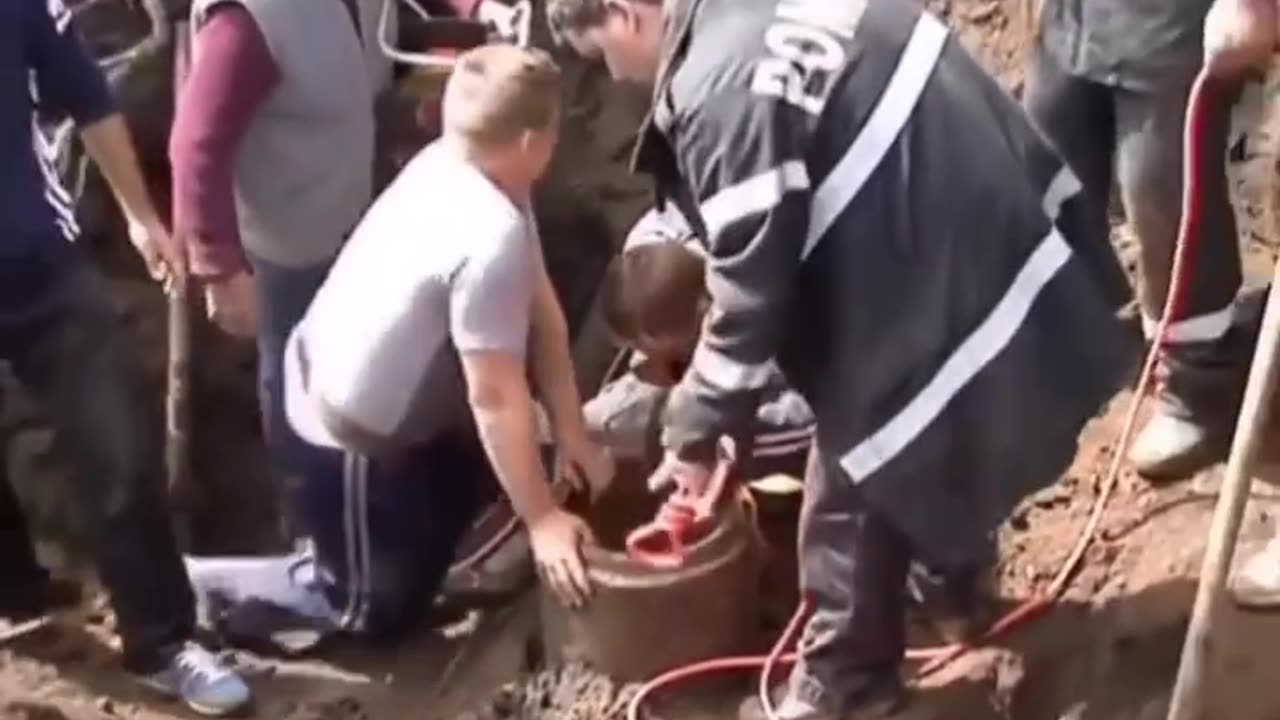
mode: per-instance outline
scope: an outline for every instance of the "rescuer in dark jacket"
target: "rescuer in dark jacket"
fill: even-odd
[[[673,392],[663,439],[668,455],[655,478],[696,492],[708,476],[717,438],[742,434],[774,360],[812,407],[819,424],[800,536],[802,585],[815,604],[779,715],[786,720],[882,716],[902,704],[899,667],[904,651],[903,584],[912,558],[963,579],[983,564],[993,532],[1019,498],[1054,481],[1073,457],[1079,428],[1109,400],[1133,365],[1136,347],[1114,316],[1129,290],[1104,234],[1090,234],[1078,217],[1079,184],[1014,103],[936,19],[905,0],[667,0],[550,0],[549,15],[559,34],[583,54],[600,53],[615,77],[654,83],[654,104],[637,152],[638,165],[656,175],[660,198],[677,204],[707,249],[710,309],[689,370]]]

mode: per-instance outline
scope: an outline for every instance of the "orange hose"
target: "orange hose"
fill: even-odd
[[[1029,598],[992,625],[977,642],[930,648],[908,650],[907,660],[927,660],[916,672],[916,677],[925,677],[945,667],[978,645],[988,643],[1021,626],[1042,616],[1054,607],[1079,569],[1088,549],[1095,539],[1104,512],[1117,484],[1140,412],[1167,338],[1169,324],[1182,313],[1189,265],[1190,250],[1199,239],[1202,210],[1199,183],[1203,161],[1203,134],[1209,77],[1203,69],[1193,83],[1187,106],[1184,145],[1182,212],[1167,297],[1150,349],[1146,355],[1138,381],[1097,499],[1075,545],[1045,593]],[[633,698],[628,708],[627,720],[639,720],[639,712],[646,698],[661,688],[701,675],[729,671],[760,669],[759,697],[768,719],[777,720],[769,695],[769,682],[776,665],[795,663],[798,653],[784,651],[808,614],[809,602],[804,599],[769,655],[714,659],[671,670],[646,683]]]

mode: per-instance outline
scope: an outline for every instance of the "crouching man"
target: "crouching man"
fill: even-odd
[[[557,506],[541,460],[532,394],[526,376],[526,349],[530,342],[534,378],[552,419],[563,478],[600,487],[610,479],[611,463],[587,438],[568,349],[566,325],[543,264],[530,204],[531,189],[549,162],[558,137],[559,70],[544,52],[490,45],[461,55],[444,95],[444,136],[418,153],[372,207],[355,231],[289,342],[285,359],[287,413],[302,438],[326,450],[305,470],[298,514],[308,526],[313,551],[295,557],[191,560],[194,584],[235,635],[268,640],[283,624],[302,622],[322,633],[342,631],[394,640],[425,616],[494,475],[529,530],[533,554],[545,581],[570,606],[586,601],[589,589],[579,550],[592,537],[583,521]]]
[[[655,83],[654,107],[638,148],[639,165],[655,174],[661,195],[674,200],[706,246],[710,305],[690,367],[671,396],[662,440],[668,456],[651,482],[675,482],[696,495],[709,477],[717,440],[750,422],[774,361],[811,406],[817,419],[816,453],[808,476],[800,540],[803,588],[815,605],[777,716],[786,720],[892,717],[905,701],[898,669],[904,655],[904,583],[913,557],[940,571],[966,571],[982,561],[996,527],[1023,496],[1054,481],[1071,461],[1081,426],[1103,406],[1133,367],[1137,349],[1114,315],[1128,293],[1106,238],[1078,231],[1078,180],[1051,151],[1018,107],[933,16],[905,0],[667,0],[550,0],[551,21],[581,53],[601,53],[614,76]],[[761,717],[760,705],[751,702],[742,716]]]

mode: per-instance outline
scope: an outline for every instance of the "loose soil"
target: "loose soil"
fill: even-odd
[[[1049,616],[1014,634],[999,646],[975,652],[923,683],[914,718],[957,720],[1158,720],[1164,716],[1221,468],[1185,482],[1158,488],[1125,473],[1112,499],[1098,540],[1064,600]],[[530,594],[506,605],[474,611],[458,624],[392,651],[340,647],[322,660],[282,660],[237,653],[232,656],[252,679],[259,701],[255,716],[273,720],[361,720],[435,717],[461,720],[610,718],[631,691],[578,666],[539,670],[545,652],[536,641],[537,600]],[[111,616],[97,593],[83,607],[58,619],[53,626],[0,646],[0,720],[168,719],[187,714],[138,690],[118,671]],[[1000,594],[1011,605],[1044,589],[1070,550],[1091,510],[1129,398],[1124,394],[1082,434],[1078,459],[1059,483],[1025,502],[1001,533]],[[206,473],[237,474],[266,482],[253,416],[251,350],[209,340],[217,349],[200,385],[202,438],[194,460]],[[1280,647],[1280,618],[1228,612],[1219,642],[1224,654],[1212,677],[1214,720],[1273,720],[1280,717],[1280,688],[1274,681],[1275,648]],[[1012,91],[1020,93],[1031,24],[1024,0],[941,0],[932,4]],[[1247,273],[1253,283],[1265,278],[1278,253],[1272,217],[1276,139],[1258,130],[1251,135],[1244,161],[1233,165]],[[213,550],[260,548],[273,533],[269,508],[252,513],[233,481],[222,485],[200,535]],[[145,283],[125,271],[112,274],[125,323],[145,350],[151,377],[160,377],[163,346],[162,302]],[[696,689],[659,702],[659,716],[673,720],[729,717],[734,695],[742,689]],[[24,427],[18,471],[56,480],[57,469],[45,461],[49,439],[18,400],[3,408],[10,427]],[[589,129],[624,149],[628,114],[608,115],[591,84],[582,79],[573,102],[592,107]],[[1265,483],[1258,483],[1242,540],[1247,546],[1271,530],[1277,494]],[[627,195],[628,180],[615,173],[590,186],[600,195]],[[76,551],[50,546],[50,559],[74,572]],[[1133,239],[1118,225],[1115,245],[1131,259]],[[585,186],[578,185],[557,202],[573,203]],[[47,534],[63,537],[66,526],[46,525]],[[608,217],[616,229],[627,224],[620,214]],[[1266,97],[1276,97],[1274,73]]]

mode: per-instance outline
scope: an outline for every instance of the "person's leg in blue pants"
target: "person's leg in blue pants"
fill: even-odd
[[[375,639],[393,639],[424,622],[463,536],[494,486],[488,462],[477,439],[450,436],[391,458],[372,459],[350,453],[342,457],[339,472],[306,472],[301,509],[312,532],[317,562],[323,576],[332,578],[325,591],[329,601],[339,613],[342,628]]]
[[[332,260],[302,267],[287,267],[250,255],[249,261],[254,273],[258,296],[259,326],[257,336],[258,358],[258,387],[263,436],[270,455],[281,524],[281,533],[287,541],[302,533],[298,525],[300,519],[293,516],[291,508],[294,503],[289,499],[298,480],[299,467],[306,462],[302,458],[312,451],[295,433],[285,417],[283,389],[283,354],[289,335],[304,315],[332,266]]]
[[[0,318],[0,358],[10,363],[17,379],[40,403],[76,463],[71,495],[84,515],[101,580],[109,592],[122,637],[125,665],[138,673],[149,673],[162,669],[174,653],[193,637],[194,619],[192,597],[174,537],[162,480],[153,461],[153,435],[146,423],[142,382],[117,336],[110,300],[99,274],[86,264],[75,269],[46,309],[20,317]],[[47,577],[34,558],[25,522],[4,472],[0,474],[0,595],[24,585],[42,584]]]

